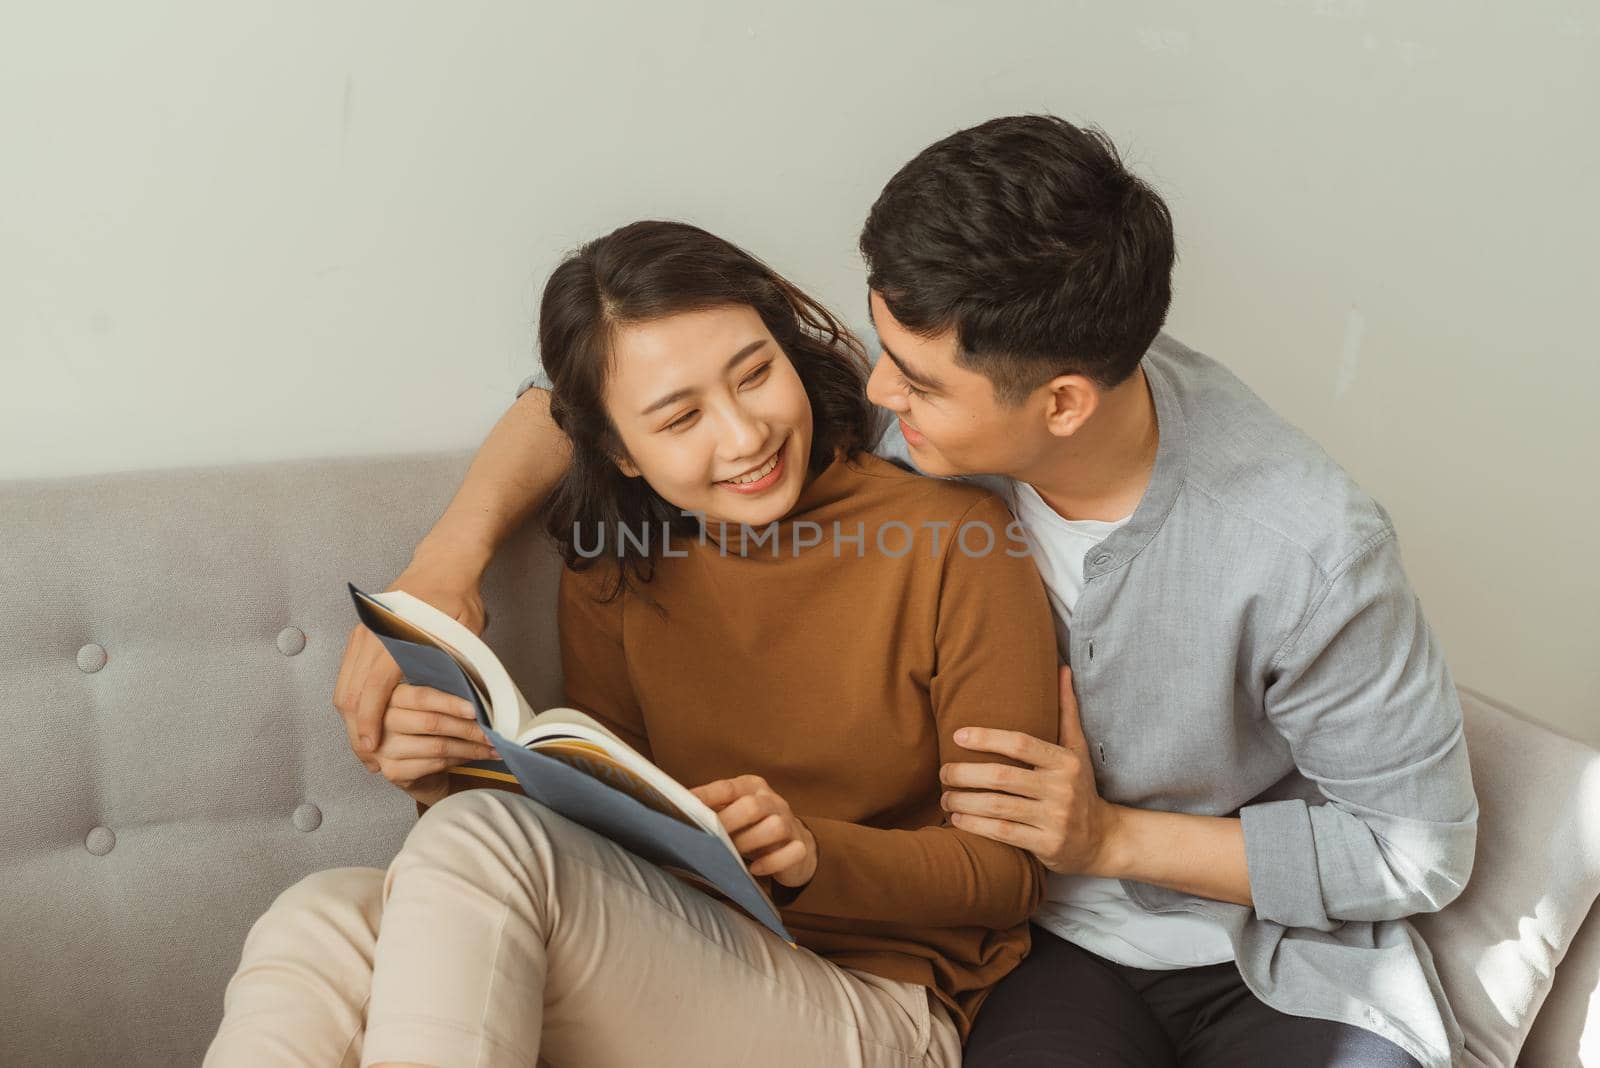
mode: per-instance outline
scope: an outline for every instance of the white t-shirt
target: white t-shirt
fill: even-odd
[[[1133,967],[1158,970],[1203,966],[1235,959],[1232,946],[1224,928],[1208,918],[1191,913],[1149,913],[1130,900],[1117,879],[1051,873],[1047,881],[1046,897],[1032,917],[1034,922],[1062,938],[1107,959]],[[1006,479],[1002,492],[1025,531],[1034,562],[1044,580],[1056,622],[1058,645],[1065,660],[1067,628],[1083,585],[1085,555],[1132,516],[1115,521],[1068,520],[1056,513],[1029,484]]]

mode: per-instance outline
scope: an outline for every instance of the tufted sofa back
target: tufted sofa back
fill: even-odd
[[[353,614],[344,581],[378,591],[392,580],[458,485],[471,456],[455,454],[292,463],[0,484],[0,698],[5,754],[0,773],[0,1065],[198,1064],[221,1016],[221,997],[250,925],[278,893],[309,871],[345,865],[386,866],[416,818],[412,801],[356,761],[330,697]],[[531,526],[502,553],[486,582],[490,640],[535,705],[560,703],[559,667],[552,655],[557,558]]]
[[[38,1068],[100,1064],[197,1065],[220,1020],[223,994],[250,925],[282,890],[313,870],[352,865],[386,866],[416,818],[412,801],[356,762],[330,697],[353,614],[344,582],[379,591],[400,571],[461,480],[468,453],[305,462],[0,484],[0,706],[4,743],[0,780],[0,1065]],[[1465,895],[1438,916],[1420,918],[1469,1035],[1467,1064],[1508,1065],[1533,1024],[1519,1062],[1532,1068],[1600,1062],[1600,917],[1585,922],[1600,865],[1600,757],[1467,692],[1462,697],[1482,809],[1478,868]],[[560,561],[531,523],[499,555],[485,582],[490,642],[536,707],[561,702],[553,608]]]

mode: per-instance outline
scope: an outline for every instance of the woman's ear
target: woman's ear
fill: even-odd
[[[626,452],[612,457],[613,461],[624,476],[630,478],[642,478],[641,472],[626,454]]]

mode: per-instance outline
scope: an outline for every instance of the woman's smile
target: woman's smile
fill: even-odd
[[[767,460],[763,463],[731,479],[717,481],[714,485],[732,492],[747,496],[762,493],[776,485],[782,480],[786,472],[784,452],[789,440],[787,435],[784,440]]]

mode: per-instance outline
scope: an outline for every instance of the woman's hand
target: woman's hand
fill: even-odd
[[[423,804],[431,805],[443,799],[449,789],[446,769],[471,760],[497,759],[497,754],[477,722],[471,703],[433,688],[401,684],[394,689],[383,715],[382,739],[374,755],[383,776]]]
[[[349,633],[334,690],[333,704],[343,720],[351,748],[369,772],[381,771],[375,750],[385,736],[385,710],[404,675],[372,630],[358,623]],[[488,620],[477,584],[477,572],[468,564],[436,555],[416,560],[388,589],[405,591],[451,616],[476,634],[481,634]]]
[[[811,832],[791,810],[787,802],[759,776],[745,775],[730,779],[719,780],[694,788],[691,792],[715,812],[752,874],[759,877],[769,875],[782,885],[793,888],[805,885],[815,873],[817,862],[816,842]]]

